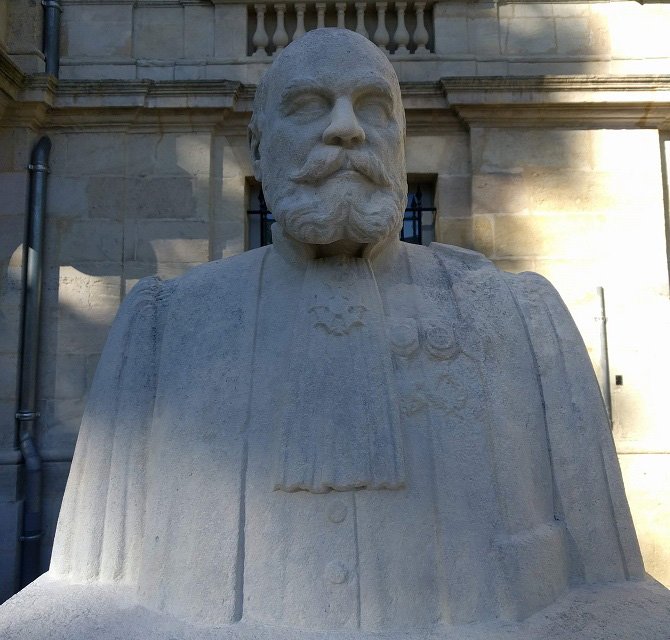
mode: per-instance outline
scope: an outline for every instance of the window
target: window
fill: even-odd
[[[401,230],[401,240],[410,243],[428,245],[435,240],[435,229],[436,209],[434,205],[434,181],[425,180],[419,181],[410,179],[408,181],[408,194],[403,226]]]
[[[247,249],[252,249],[261,247],[272,243],[271,225],[275,222],[270,211],[268,211],[260,184],[256,182],[249,184],[249,208],[247,211]]]

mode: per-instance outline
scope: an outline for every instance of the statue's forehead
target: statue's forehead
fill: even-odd
[[[270,71],[270,91],[273,96],[279,98],[288,88],[303,85],[307,88],[311,85],[339,91],[346,89],[354,90],[370,85],[384,87],[392,94],[398,85],[395,73],[388,63],[380,63],[380,61],[361,56],[360,54],[351,57],[346,63],[339,56],[328,54],[315,57],[303,56],[292,56],[291,59],[279,61]]]
[[[344,29],[318,29],[308,33],[297,41],[290,44],[274,62],[268,72],[272,91],[281,90],[283,86],[297,78],[308,77],[317,81],[345,85],[348,81],[383,78],[392,86],[397,85],[397,79],[394,69],[386,56],[372,43],[358,34]]]

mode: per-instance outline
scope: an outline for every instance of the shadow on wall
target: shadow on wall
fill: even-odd
[[[53,149],[49,179],[44,264],[39,393],[40,403],[39,446],[44,459],[44,516],[43,569],[48,566],[56,520],[88,389],[110,326],[123,297],[139,278],[157,273],[164,278],[175,277],[191,266],[209,260],[209,143],[203,147],[201,138],[166,134],[129,136],[82,132],[68,134],[52,133]],[[2,248],[8,253],[0,257],[0,262],[8,265],[1,293],[3,301],[0,329],[3,335],[17,337],[20,309],[22,233],[16,231],[17,243]],[[8,381],[7,386],[7,406],[14,405],[14,385]],[[15,353],[16,345],[12,343],[10,353]]]

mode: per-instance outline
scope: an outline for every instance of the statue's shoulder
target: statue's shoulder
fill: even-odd
[[[476,276],[491,276],[499,273],[498,268],[483,254],[470,249],[466,249],[449,244],[442,244],[439,242],[432,242],[428,248],[428,251],[438,258],[442,265],[453,277],[459,274],[470,277]]]
[[[481,284],[485,281],[490,285],[495,282],[501,287],[506,288],[523,309],[527,308],[528,303],[551,300],[563,307],[565,306],[559,293],[549,280],[540,274],[528,271],[519,273],[512,273],[501,270],[489,259],[481,253],[460,247],[432,242],[428,249],[438,256],[443,266],[450,274],[452,280],[463,279],[468,282]]]
[[[257,278],[265,255],[270,247],[262,247],[230,257],[202,264],[191,269],[184,274],[166,283],[181,295],[205,295],[225,291],[232,295],[236,290],[247,290]]]
[[[450,270],[456,269],[457,270],[477,271],[483,269],[497,271],[495,265],[485,256],[481,253],[461,247],[434,242],[429,245],[428,249],[440,258]]]
[[[528,302],[551,299],[564,307],[565,306],[560,294],[551,282],[539,273],[528,271],[518,273],[501,272],[507,284],[515,297],[518,301],[526,301]]]
[[[560,299],[560,295],[548,279],[538,273],[527,271],[519,273],[512,273],[501,270],[489,259],[481,253],[461,247],[433,242],[428,248],[442,258],[448,268],[470,271],[482,271],[500,276],[512,290],[515,296],[536,295],[555,297]]]

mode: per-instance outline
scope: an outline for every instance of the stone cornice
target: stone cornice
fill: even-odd
[[[670,76],[625,76],[613,77],[591,76],[539,76],[535,77],[501,77],[443,78],[441,84],[447,103],[469,126],[574,127],[625,127],[670,128]]]
[[[25,76],[21,70],[16,66],[4,49],[0,45],[0,120],[2,119],[7,108],[15,101],[21,90],[25,82]]]
[[[460,77],[444,78],[438,82],[403,83],[401,87],[410,133],[437,132],[456,127],[471,126],[543,126],[599,127],[604,126],[670,128],[670,76],[649,76],[576,76]],[[256,86],[226,80],[207,80],[191,81],[57,80],[45,74],[25,77],[7,56],[0,51],[0,115],[4,111],[0,126],[82,127],[153,126],[191,126],[240,128],[250,113]],[[232,118],[236,112],[242,119]]]
[[[0,113],[0,126],[5,127],[24,126],[36,129],[42,126],[46,120],[49,111],[53,105],[58,84],[56,79],[52,76],[44,74],[36,74],[29,76],[24,76],[23,82],[19,90],[5,106],[4,113]]]
[[[118,80],[90,81],[66,80],[59,82],[55,106],[59,109],[78,108],[100,108],[107,109],[117,107],[187,109],[196,108],[219,109],[233,109],[237,103],[242,84],[238,82],[222,80],[184,81],[154,81],[146,80],[134,81]]]
[[[444,91],[468,90],[481,92],[522,90],[527,91],[555,91],[559,92],[572,91],[670,91],[670,75],[636,75],[614,76],[570,75],[545,75],[543,76],[490,76],[442,78],[439,82]]]
[[[25,82],[25,75],[17,65],[13,61],[7,52],[0,46],[0,90],[8,96],[13,99],[18,95]]]
[[[622,103],[592,104],[494,105],[453,105],[454,110],[467,126],[473,127],[565,128],[645,128],[670,130],[670,102],[663,104],[652,103],[646,104],[623,102]]]

